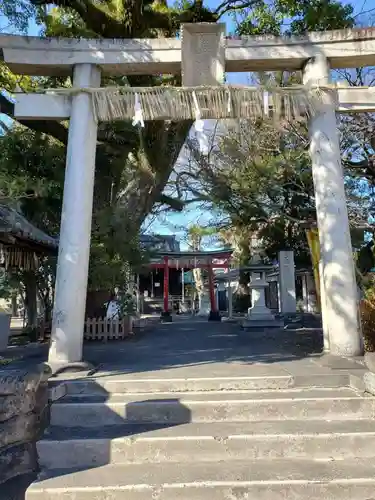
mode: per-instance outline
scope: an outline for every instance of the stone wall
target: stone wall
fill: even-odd
[[[44,375],[43,367],[32,370],[25,370],[19,369],[15,370],[7,369],[0,372],[0,484],[16,476],[37,471],[37,462],[36,443],[49,421],[49,408],[47,379]]]

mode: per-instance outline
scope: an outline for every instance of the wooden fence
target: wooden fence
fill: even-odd
[[[131,317],[127,317],[120,320],[118,319],[94,318],[87,318],[85,322],[84,333],[84,340],[100,340],[105,342],[109,340],[121,340],[133,335],[133,320]]]

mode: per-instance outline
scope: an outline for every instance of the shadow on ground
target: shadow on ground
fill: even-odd
[[[0,485],[1,491],[1,498],[5,500],[25,500],[25,494],[27,489],[32,482],[36,479],[37,475],[35,474],[28,474],[16,477]]]
[[[86,344],[84,351],[85,359],[96,364],[101,364],[101,369],[107,373],[138,373],[192,366],[198,366],[216,363],[235,364],[273,363],[304,358],[309,356],[321,354],[323,347],[323,338],[321,329],[316,327],[301,327],[292,324],[286,329],[275,329],[260,331],[251,331],[241,330],[238,324],[232,323],[220,323],[192,320],[179,320],[172,323],[157,325],[145,335],[134,342],[99,344]]]
[[[117,406],[116,411],[104,404],[109,401],[110,395],[101,386],[91,387],[89,396],[76,399],[72,396],[66,396],[53,405],[58,419],[52,417],[54,425],[47,430],[43,439],[53,441],[53,449],[48,451],[41,449],[42,461],[47,455],[52,462],[56,456],[70,466],[65,469],[54,468],[47,463],[48,478],[60,477],[68,474],[101,467],[113,463],[113,452],[111,440],[118,438],[130,438],[130,442],[124,446],[122,457],[126,463],[136,462],[138,457],[130,445],[135,443],[136,437],[153,431],[187,424],[192,421],[191,410],[181,403],[178,398],[147,399],[127,402],[122,407]],[[19,477],[1,485],[1,499],[8,500],[25,500],[25,494],[28,487],[34,480],[37,486],[38,480],[36,476],[28,475]],[[66,413],[67,402],[73,403],[81,401],[88,403],[104,403],[94,411],[88,404],[86,409],[77,412],[74,407],[69,410],[70,421],[65,418],[65,425],[60,421],[58,416],[61,412],[60,404],[64,404]],[[82,440],[83,448],[76,445],[72,450],[71,439]],[[102,441],[93,447],[90,443],[89,439]],[[155,458],[153,454],[147,459],[151,462]],[[41,480],[45,479],[42,467]]]

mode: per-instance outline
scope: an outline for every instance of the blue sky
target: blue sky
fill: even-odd
[[[211,219],[213,214],[203,211],[196,207],[190,205],[190,208],[182,213],[170,213],[166,216],[160,217],[147,228],[148,231],[166,234],[170,234],[175,233],[182,237],[184,233],[184,228],[193,223],[208,224]],[[368,24],[369,17],[374,19],[375,9],[375,0],[354,0],[351,2],[347,0],[343,0],[343,3],[349,4],[350,3],[355,6],[355,13],[358,17],[360,23]],[[228,80],[232,83],[245,83],[249,81],[249,75],[245,73],[233,74],[228,75]],[[230,33],[235,29],[232,21],[228,15],[221,20],[227,24],[227,32]],[[38,28],[33,21],[30,22],[29,35],[38,35]],[[221,0],[209,0],[204,3],[212,8],[216,8],[221,2]],[[0,27],[6,27],[6,20],[0,18]],[[5,32],[8,30],[4,29],[1,31]],[[175,3],[173,0],[169,3]]]

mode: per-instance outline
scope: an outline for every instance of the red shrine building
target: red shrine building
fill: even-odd
[[[166,321],[170,321],[172,312],[177,309],[177,312],[188,303],[193,307],[192,300],[193,294],[188,292],[192,290],[191,270],[196,269],[202,269],[202,275],[205,289],[209,293],[210,310],[208,315],[210,320],[220,320],[217,300],[215,292],[215,274],[229,271],[232,250],[225,249],[212,251],[181,251],[175,236],[159,237],[152,236],[152,241],[144,241],[145,246],[152,245],[155,249],[147,268],[139,275],[139,293],[149,302],[153,300],[161,305],[161,317]],[[155,247],[158,237],[161,243]],[[143,238],[147,238],[146,234]]]

